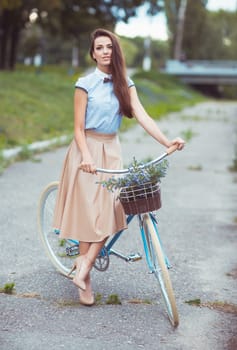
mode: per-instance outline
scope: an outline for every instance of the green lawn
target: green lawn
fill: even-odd
[[[52,68],[44,68],[41,73],[37,74],[33,69],[20,68],[13,72],[0,72],[0,149],[9,148],[20,145],[25,145],[36,141],[48,139],[61,135],[72,134],[73,130],[73,104],[74,84],[80,73],[69,75],[67,69]],[[152,72],[152,74],[142,72],[136,74],[133,78],[136,84],[139,95],[145,107],[152,117],[159,118],[168,112],[178,110],[203,99],[201,96],[166,76]],[[122,126],[122,130],[128,128],[133,122],[125,118]]]

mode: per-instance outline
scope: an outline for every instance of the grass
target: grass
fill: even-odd
[[[1,102],[0,107],[0,169],[5,167],[4,161],[1,155],[1,150],[18,146],[24,147],[21,155],[21,159],[27,159],[32,158],[32,154],[27,147],[30,143],[54,138],[63,135],[72,135],[73,131],[73,103],[74,85],[81,72],[79,71],[73,74],[69,74],[67,67],[44,67],[41,73],[37,73],[32,67],[17,67],[16,71],[12,72],[0,72],[0,98]],[[199,95],[170,77],[156,72],[149,73],[139,72],[132,77],[136,85],[140,98],[149,114],[157,120],[169,112],[180,110],[184,107],[205,99]],[[124,117],[121,132],[134,125],[135,121]]]
[[[0,72],[1,83],[0,88],[0,149],[29,144],[35,141],[49,139],[64,134],[71,133],[73,129],[73,86],[77,76],[71,76],[58,72],[44,72],[37,74],[32,71],[27,71],[17,70],[14,72]]]
[[[112,294],[110,295],[109,295],[106,301],[106,304],[109,305],[120,305],[122,304],[118,295],[116,294]]]
[[[190,165],[188,168],[188,170],[197,171],[202,171],[203,168],[202,167],[199,163],[198,165]]]
[[[204,307],[206,307],[210,309],[215,310],[221,311],[227,313],[231,313],[235,315],[237,315],[237,305],[228,302],[222,301],[205,302],[201,302],[201,299],[199,298],[191,300],[185,301],[185,303],[186,303],[193,306]]]
[[[74,84],[80,74],[79,72],[69,75],[67,69],[51,67],[49,70],[46,66],[39,75],[30,68],[20,68],[13,72],[0,72],[1,83],[0,88],[0,149],[20,145],[24,145],[35,141],[47,139],[64,134],[72,133],[73,129],[73,102]],[[202,99],[199,95],[171,78],[155,72],[152,74],[140,72],[133,77],[140,97],[145,107],[152,117],[159,118],[168,112],[181,109],[185,106],[196,102]],[[125,118],[124,128],[128,128],[131,121]]]
[[[234,157],[232,163],[232,165],[228,168],[230,172],[237,172],[237,145],[236,143],[234,153]]]
[[[148,299],[139,299],[135,298],[128,301],[129,304],[138,304],[151,305],[152,303],[152,301]]]
[[[0,289],[0,293],[11,294],[13,294],[15,287],[15,283],[13,282],[9,283],[7,283],[2,287]]]
[[[197,133],[193,131],[193,130],[189,128],[190,129],[185,130],[181,132],[181,136],[183,137],[186,142],[189,142],[193,137],[197,135]]]
[[[195,92],[189,88],[185,85],[181,83],[176,79],[167,75],[156,71],[146,72],[141,71],[136,73],[133,77],[133,79],[137,88],[139,96],[147,111],[153,118],[158,119],[170,112],[179,111],[185,107],[193,104],[205,99],[201,95]]]

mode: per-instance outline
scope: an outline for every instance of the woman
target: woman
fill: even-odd
[[[126,227],[126,219],[121,205],[113,193],[108,192],[96,183],[109,176],[96,173],[96,167],[115,169],[121,168],[121,149],[117,134],[123,116],[136,118],[140,125],[153,137],[160,143],[166,147],[176,144],[180,151],[184,146],[184,141],[180,138],[169,141],[156,124],[147,114],[140,102],[133,81],[127,77],[125,63],[119,42],[116,36],[108,30],[98,29],[92,33],[90,53],[91,57],[96,63],[96,68],[94,72],[84,77],[79,78],[75,86],[74,107],[74,139],[70,146],[65,160],[57,198],[54,219],[54,226],[60,229],[60,238],[70,238],[80,241],[80,256],[76,259],[71,271],[76,270],[73,281],[79,288],[80,303],[87,305],[92,305],[94,301],[90,277],[90,271],[98,254],[109,236]]]

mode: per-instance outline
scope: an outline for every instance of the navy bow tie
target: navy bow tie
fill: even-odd
[[[103,82],[103,83],[112,82],[112,78],[104,77]]]

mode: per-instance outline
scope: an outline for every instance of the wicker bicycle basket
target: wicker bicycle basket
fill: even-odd
[[[119,199],[123,207],[125,212],[127,215],[132,214],[134,215],[157,210],[161,207],[160,188],[159,183],[154,183],[148,182],[143,184],[121,188],[119,195]]]

